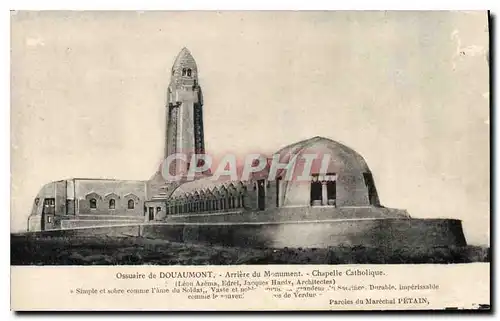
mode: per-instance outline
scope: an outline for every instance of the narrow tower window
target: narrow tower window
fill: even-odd
[[[186,76],[186,68],[183,68],[182,71],[182,76]]]
[[[97,202],[95,198],[91,198],[93,199],[90,199],[89,204],[90,202],[90,208],[92,209],[96,209],[97,207]]]
[[[109,209],[115,209],[115,201],[114,199],[110,199],[109,202]]]
[[[134,209],[135,205],[133,200],[129,200],[128,203],[128,209]]]
[[[192,76],[192,70],[191,69],[187,69],[187,76],[190,77]]]

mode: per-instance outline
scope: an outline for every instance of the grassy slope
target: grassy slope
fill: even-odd
[[[141,264],[164,265],[224,265],[255,264],[361,264],[450,263],[489,262],[490,258],[490,249],[475,246],[425,249],[427,248],[393,250],[389,249],[360,247],[337,247],[325,249],[248,249],[177,243],[160,240],[156,240],[133,237],[82,237],[76,238],[24,236],[11,235],[11,265],[137,265]]]

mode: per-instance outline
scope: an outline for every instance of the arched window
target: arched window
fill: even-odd
[[[115,201],[114,199],[110,199],[109,202],[109,209],[115,209]]]
[[[132,199],[128,201],[128,209],[134,209],[135,205],[134,200],[132,200]]]
[[[89,204],[91,209],[96,209],[97,207],[97,202],[95,198],[93,198],[89,200]]]
[[[192,70],[191,69],[187,69],[187,76],[190,77],[192,76]]]
[[[182,76],[186,76],[186,68],[183,68],[182,71]]]

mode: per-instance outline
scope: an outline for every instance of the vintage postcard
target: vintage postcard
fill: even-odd
[[[11,309],[17,311],[63,310],[244,311],[289,310],[490,310],[490,173],[489,14],[479,11],[11,11]]]

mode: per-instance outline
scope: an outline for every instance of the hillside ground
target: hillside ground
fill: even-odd
[[[476,246],[454,247],[398,249],[365,247],[361,246],[353,247],[345,246],[317,249],[286,248],[282,249],[260,249],[225,247],[195,244],[175,243],[163,240],[150,239],[138,237],[74,237],[70,238],[27,235],[11,235],[11,265],[172,265],[223,265],[278,264],[436,264],[482,262],[490,262],[490,248]]]

